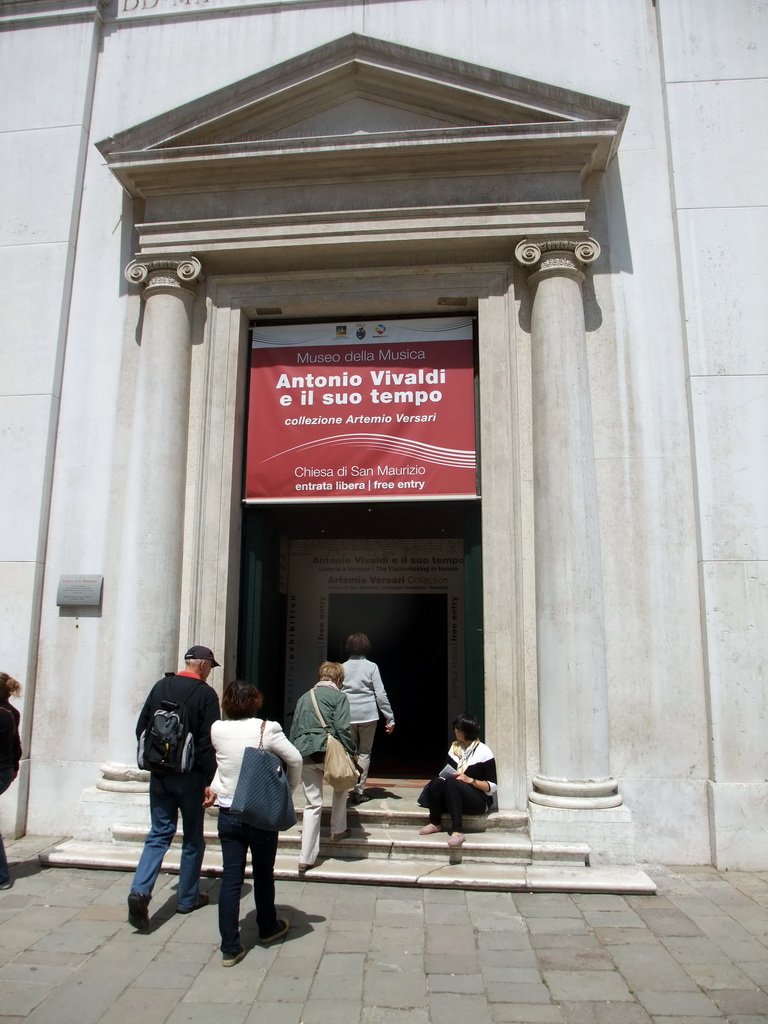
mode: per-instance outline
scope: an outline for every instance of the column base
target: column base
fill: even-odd
[[[102,778],[97,781],[96,788],[106,792],[129,793],[148,793],[149,787],[150,773],[135,766],[118,763],[109,762],[101,765]]]
[[[529,804],[530,836],[532,842],[573,842],[586,843],[590,849],[589,861],[591,865],[604,864],[635,864],[634,827],[630,810],[626,806],[596,807],[552,807],[539,805],[531,800]]]
[[[149,773],[141,770],[135,766],[115,763],[106,763],[99,766],[102,776],[95,784],[82,791],[75,808],[72,835],[74,839],[112,841],[112,827],[117,824],[147,831],[150,823],[149,804]]]
[[[532,781],[533,789],[529,795],[529,800],[533,803],[549,807],[579,809],[600,809],[620,806],[623,802],[616,779],[610,777],[598,780],[575,780],[550,778],[536,775]]]

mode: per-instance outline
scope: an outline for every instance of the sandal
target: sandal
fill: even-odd
[[[438,833],[442,831],[441,826],[430,823],[419,830],[419,835],[428,835]]]

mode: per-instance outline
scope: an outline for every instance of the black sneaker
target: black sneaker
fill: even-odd
[[[222,958],[222,967],[233,967],[244,959],[246,952],[243,946],[240,946],[238,953],[223,953]]]
[[[278,918],[274,930],[269,934],[265,936],[260,936],[259,941],[263,945],[268,945],[281,939],[288,933],[290,926],[287,920]]]
[[[207,906],[209,902],[209,896],[206,894],[200,893],[196,903],[188,907],[177,907],[177,913],[182,914],[186,914],[191,913],[200,908]]]
[[[148,912],[149,898],[144,894],[137,892],[131,892],[128,897],[128,918],[129,922],[137,931],[145,933],[149,931],[149,921]]]

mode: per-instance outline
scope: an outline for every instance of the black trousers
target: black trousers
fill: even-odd
[[[442,813],[447,812],[451,820],[450,834],[463,831],[462,822],[463,814],[481,815],[487,813],[488,805],[485,793],[469,784],[451,777],[445,778],[438,776],[428,784],[425,795],[428,803],[430,823],[440,825]]]

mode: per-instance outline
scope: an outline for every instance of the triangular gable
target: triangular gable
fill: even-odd
[[[462,152],[462,171],[471,171],[473,162],[488,168],[504,149],[503,165],[513,171],[516,151],[529,167],[532,157],[552,162],[553,169],[589,169],[605,165],[615,147],[627,109],[617,104],[437,55],[353,34],[272,67],[121,133],[97,145],[111,168],[133,195],[160,194],[193,189],[203,173],[211,187],[234,187],[268,177],[317,175],[319,163],[331,161],[334,175],[362,174],[376,150],[376,166],[383,171],[384,151],[397,148],[400,157],[414,161],[414,172],[446,157],[445,146],[453,144],[452,154]]]

